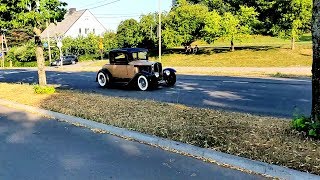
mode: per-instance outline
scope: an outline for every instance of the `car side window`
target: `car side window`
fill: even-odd
[[[114,61],[113,63],[117,65],[126,65],[128,64],[126,54],[124,53],[119,52],[121,53],[115,53],[114,56]]]

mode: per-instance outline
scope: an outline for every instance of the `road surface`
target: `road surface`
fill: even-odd
[[[100,89],[95,81],[95,72],[65,72],[47,71],[48,82],[51,84],[57,84],[66,89],[73,89],[98,93],[110,96],[125,97],[141,99],[148,99],[165,102],[174,103],[178,103],[190,106],[229,110],[234,111],[250,113],[262,115],[282,117],[290,118],[297,109],[299,113],[309,114],[311,107],[311,80],[303,79],[269,79],[249,78],[227,77],[204,76],[178,75],[176,86],[172,88],[164,87],[150,91],[142,92],[132,89],[117,87],[110,89]],[[14,82],[37,83],[37,74],[36,70],[18,69],[16,70],[0,70],[0,82]]]
[[[16,180],[33,179],[60,180],[64,179],[68,180],[95,179],[115,179],[119,180],[124,179],[176,179],[238,179],[236,180],[264,179],[263,177],[249,174],[239,171],[222,167],[196,159],[178,154],[165,151],[161,149],[136,142],[129,141],[107,134],[98,134],[94,133],[88,129],[78,127],[54,120],[51,120],[28,113],[3,107],[0,106],[0,179],[12,179]]]

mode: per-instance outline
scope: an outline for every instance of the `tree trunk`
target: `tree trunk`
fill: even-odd
[[[46,77],[45,66],[45,62],[43,53],[43,49],[42,44],[40,39],[41,31],[41,30],[35,27],[34,30],[35,33],[38,38],[39,38],[37,43],[36,41],[36,56],[38,68],[38,81],[40,86],[46,86],[47,84]]]
[[[313,56],[312,75],[312,116],[311,116],[313,121],[320,121],[320,0],[313,0],[313,4],[312,25],[312,29],[313,49]]]
[[[234,52],[235,51],[234,42],[235,41],[231,40],[231,51]]]
[[[292,37],[291,40],[291,50],[295,50],[295,37]]]

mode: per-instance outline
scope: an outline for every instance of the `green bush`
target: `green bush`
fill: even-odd
[[[37,94],[54,94],[56,91],[54,87],[50,86],[45,86],[35,85],[34,88],[34,92]]]
[[[34,43],[30,41],[30,42],[27,43],[21,46],[17,46],[10,49],[7,56],[7,61],[17,62],[32,62],[36,61],[35,47]]]
[[[320,138],[320,123],[312,121],[311,117],[302,116],[298,116],[294,118],[292,122],[292,127],[296,130],[301,132],[305,132],[307,136],[313,137],[316,138]]]

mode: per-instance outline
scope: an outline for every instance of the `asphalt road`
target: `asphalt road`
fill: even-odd
[[[236,180],[264,179],[263,177],[249,174],[239,171],[222,167],[196,159],[178,154],[169,152],[150,146],[126,140],[107,134],[98,134],[94,133],[88,129],[75,126],[54,120],[51,120],[28,113],[3,107],[0,106],[0,179],[12,179],[16,180],[35,179],[58,180],[66,179],[70,180],[74,179],[78,180],[85,179],[132,179],[184,179],[238,179]]]
[[[306,114],[310,114],[311,104],[311,80],[293,79],[270,79],[227,77],[204,76],[178,75],[176,86],[172,88],[164,87],[155,90],[144,92],[132,89],[117,87],[110,89],[101,89],[95,81],[95,72],[61,72],[49,71],[47,74],[48,82],[52,84],[59,84],[61,88],[83,90],[83,91],[99,93],[104,95],[144,99],[149,99],[159,101],[184,104],[190,106],[220,109],[265,115],[290,118],[297,111]],[[0,70],[0,82],[20,82],[33,83],[37,82],[37,72],[33,70],[22,70]]]

